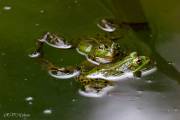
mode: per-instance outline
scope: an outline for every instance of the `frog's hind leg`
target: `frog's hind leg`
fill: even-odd
[[[79,68],[75,67],[58,67],[54,65],[50,62],[48,60],[41,58],[43,59],[39,59],[39,61],[42,65],[46,65],[45,66],[48,71],[49,75],[55,78],[60,79],[68,79],[73,78],[79,76],[80,72]]]

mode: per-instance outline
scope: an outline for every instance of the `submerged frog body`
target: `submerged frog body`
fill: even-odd
[[[83,38],[78,45],[74,46],[67,42],[61,37],[53,33],[47,32],[42,38],[38,40],[37,48],[36,51],[31,54],[31,57],[37,57],[42,59],[42,61],[48,65],[48,71],[51,76],[60,79],[65,79],[74,78],[80,83],[81,89],[78,91],[81,95],[93,97],[100,97],[108,93],[111,89],[115,87],[114,82],[134,77],[140,77],[151,73],[155,70],[154,63],[149,57],[140,55],[135,51],[130,52],[126,52],[121,49],[119,43],[117,43],[116,39],[120,39],[122,35],[114,34],[112,34],[116,36],[99,36]],[[63,49],[76,48],[77,52],[85,56],[88,62],[82,64],[77,67],[57,67],[48,61],[43,58],[42,49],[44,43],[53,47]],[[118,30],[118,25],[110,24],[108,21],[102,20],[98,25],[98,27],[107,32],[113,33],[113,32]]]

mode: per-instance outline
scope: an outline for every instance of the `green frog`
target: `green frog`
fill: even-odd
[[[90,37],[82,38],[77,46],[73,46],[62,37],[60,37],[56,34],[48,32],[39,39],[38,38],[37,46],[36,50],[29,57],[36,58],[40,58],[48,67],[48,73],[53,77],[59,79],[65,79],[76,78],[76,82],[80,83],[81,88],[78,92],[82,95],[92,97],[100,97],[106,94],[116,86],[114,83],[117,81],[124,80],[128,78],[139,77],[149,74],[155,71],[154,62],[150,58],[146,56],[140,55],[135,51],[127,52],[122,49],[119,43],[122,38],[126,37],[126,34],[121,34],[127,31],[120,27],[122,25],[117,25],[104,19],[103,19],[97,26],[108,34],[102,36],[98,35],[94,37]],[[42,50],[44,43],[51,46],[55,48],[66,49],[75,48],[79,54],[84,55],[87,61],[83,63],[78,66],[70,67],[57,67],[47,60],[43,58],[43,50]]]

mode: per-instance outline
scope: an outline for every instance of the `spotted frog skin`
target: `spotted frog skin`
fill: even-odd
[[[127,52],[122,50],[116,39],[121,39],[122,35],[120,34],[124,30],[118,25],[105,19],[103,19],[96,25],[108,34],[103,35],[99,35],[92,37],[81,38],[79,44],[75,46],[72,45],[63,38],[53,33],[46,33],[42,38],[38,39],[37,46],[36,50],[29,56],[35,58],[39,58],[44,63],[48,66],[48,73],[53,77],[59,79],[65,79],[74,78],[80,84],[81,88],[78,92],[82,95],[92,97],[99,97],[104,95],[108,93],[111,89],[115,87],[115,81],[118,81],[136,77],[140,77],[150,73],[155,70],[154,67],[154,63],[148,56],[140,55],[135,51]],[[49,61],[43,57],[43,50],[44,43],[55,48],[62,49],[66,49],[75,48],[79,54],[84,55],[87,60],[78,66],[70,67],[58,67],[54,65]],[[123,35],[126,37],[126,34]]]

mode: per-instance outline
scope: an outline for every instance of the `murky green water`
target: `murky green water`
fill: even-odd
[[[123,0],[51,0],[31,0],[27,1],[23,0],[0,0],[0,120],[7,120],[64,120],[133,120],[179,120],[180,116],[180,89],[179,85],[180,77],[179,73],[180,69],[180,57],[179,50],[180,39],[179,6],[180,2],[176,0],[166,1],[161,0],[157,1],[153,0],[140,0],[130,4],[130,0],[125,1]],[[85,35],[91,35],[100,31],[96,26],[97,21],[101,18],[106,17],[111,17],[113,16],[131,22],[148,21],[153,30],[152,39],[143,39],[139,44],[143,43],[150,48],[158,64],[158,71],[152,75],[135,81],[131,80],[118,83],[118,88],[111,92],[106,96],[102,98],[88,98],[78,95],[78,85],[73,80],[58,80],[53,78],[48,75],[46,70],[38,63],[28,57],[29,51],[34,47],[36,39],[46,31],[56,32],[63,35],[68,39],[76,38]],[[46,46],[45,51],[49,58],[55,63],[65,65],[72,65],[80,63],[84,58],[76,53],[76,51],[72,50],[61,52],[59,50]],[[142,35],[143,31],[139,34]],[[143,16],[142,10],[145,16]]]

